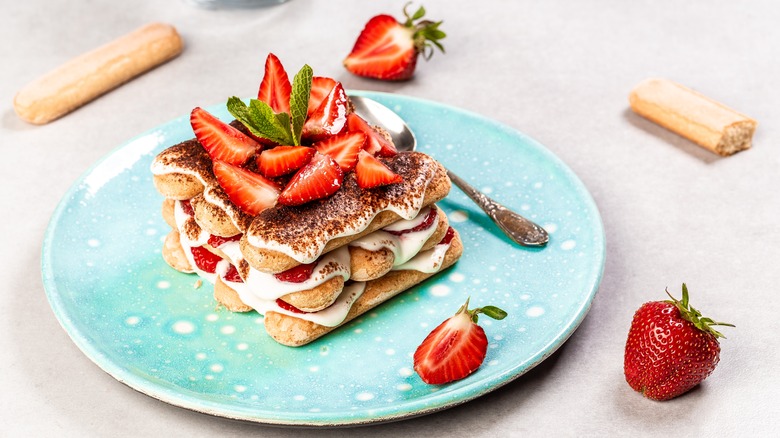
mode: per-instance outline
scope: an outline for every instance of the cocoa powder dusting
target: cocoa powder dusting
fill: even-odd
[[[271,242],[288,246],[293,252],[317,255],[329,240],[337,236],[356,233],[355,227],[367,225],[376,214],[391,207],[403,211],[411,211],[410,219],[416,215],[421,205],[426,189],[434,174],[435,168],[433,159],[424,154],[416,152],[407,152],[382,161],[396,173],[402,176],[403,182],[367,190],[358,187],[353,173],[347,174],[340,190],[330,197],[295,207],[278,206],[264,211],[254,219],[247,232],[248,241]]]

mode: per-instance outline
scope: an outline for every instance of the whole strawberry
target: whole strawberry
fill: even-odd
[[[443,46],[438,41],[447,35],[439,29],[441,21],[435,22],[421,19],[425,14],[425,10],[422,6],[411,16],[404,7],[404,14],[406,18],[405,23],[400,23],[393,16],[382,14],[370,19],[359,36],[351,52],[344,61],[344,65],[351,73],[361,76],[384,80],[404,80],[413,77],[419,53],[427,60],[433,55],[433,46],[444,52]]]
[[[483,329],[477,325],[479,313],[481,313],[498,320],[503,319],[507,315],[505,311],[493,306],[489,306],[468,310],[469,299],[466,303],[452,316],[435,328],[425,339],[415,352],[414,357],[414,368],[423,381],[429,384],[442,384],[464,378],[479,368],[486,356],[488,341]]]
[[[700,383],[713,372],[719,361],[720,346],[717,338],[724,336],[712,327],[718,325],[734,327],[731,324],[716,322],[709,318],[703,317],[699,311],[690,306],[687,286],[682,284],[682,300],[677,300],[666,291],[671,300],[649,302],[642,305],[634,315],[626,344],[624,360],[624,371],[627,382],[633,389],[654,400],[668,400],[684,393]]]

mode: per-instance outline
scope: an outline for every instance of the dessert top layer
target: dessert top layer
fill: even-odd
[[[346,175],[341,189],[331,197],[294,207],[279,206],[263,211],[253,221],[246,233],[247,242],[255,247],[281,252],[303,263],[316,258],[330,240],[343,236],[355,235],[364,230],[378,213],[390,210],[405,219],[413,219],[422,207],[429,184],[443,172],[441,165],[427,155],[417,152],[406,152],[381,161],[403,178],[402,182],[367,190],[359,187],[353,174]]]

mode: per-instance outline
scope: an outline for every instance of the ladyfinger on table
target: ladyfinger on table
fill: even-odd
[[[158,23],[151,23],[113,41],[75,58],[27,85],[19,91],[14,100],[14,109],[20,118],[34,124],[45,124],[66,114],[114,88],[176,56],[182,51],[182,40],[174,27],[166,24]]]
[[[632,90],[629,97],[630,106],[634,112],[680,135],[721,156],[727,156],[751,147],[752,136],[757,125],[756,121],[721,104],[699,93],[670,80],[653,78],[643,81]]]

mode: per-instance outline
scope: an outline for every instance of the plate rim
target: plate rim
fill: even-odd
[[[65,313],[62,295],[53,279],[51,247],[60,220],[73,197],[80,190],[85,179],[119,151],[124,149],[138,140],[173,125],[184,122],[188,117],[184,115],[160,124],[121,143],[86,169],[72,184],[60,200],[52,214],[44,234],[41,252],[41,271],[44,289],[51,308],[59,324],[77,346],[93,363],[116,380],[138,392],[171,405],[210,415],[261,424],[297,427],[323,426],[328,427],[351,426],[383,423],[421,416],[445,410],[468,402],[500,388],[525,374],[555,353],[574,333],[588,315],[603,278],[606,259],[606,238],[600,212],[590,192],[573,170],[542,144],[521,131],[501,122],[471,111],[427,99],[393,93],[363,90],[349,90],[347,94],[410,102],[419,105],[431,106],[460,114],[497,127],[519,137],[566,175],[569,183],[577,188],[577,197],[584,203],[591,218],[591,225],[595,225],[593,243],[598,245],[598,264],[593,281],[589,286],[587,298],[577,310],[576,317],[572,319],[536,354],[525,361],[515,364],[499,376],[462,386],[455,393],[433,392],[426,395],[424,399],[426,405],[417,409],[372,409],[384,413],[368,417],[352,418],[342,412],[339,416],[340,420],[319,420],[315,412],[307,414],[316,419],[275,418],[242,414],[235,406],[195,397],[184,391],[173,391],[169,388],[127,371],[124,367],[105,357],[97,347],[88,341],[85,335],[70,319]],[[411,407],[421,401],[418,397],[403,405]],[[461,393],[466,393],[465,397],[453,397]],[[210,110],[221,104],[207,106]]]

